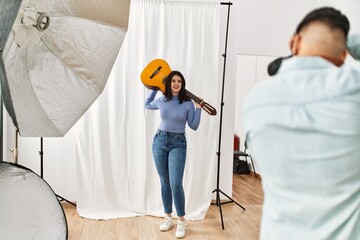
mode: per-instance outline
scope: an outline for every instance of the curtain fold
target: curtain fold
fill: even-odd
[[[186,80],[186,89],[218,109],[220,103],[219,56],[219,2],[187,1],[131,0],[129,26],[127,34],[104,91],[98,99],[81,119],[76,130],[77,166],[77,210],[81,216],[94,219],[105,219],[143,215],[163,216],[159,178],[156,171],[151,151],[152,139],[160,122],[159,111],[144,110],[144,101],[149,92],[140,81],[140,73],[150,61],[157,58],[164,58],[173,70],[181,70]],[[194,131],[187,127],[186,132],[188,143],[187,159],[184,177],[184,186],[186,201],[186,219],[203,219],[210,205],[212,192],[215,187],[218,132],[219,116],[210,116],[203,110],[199,129]]]

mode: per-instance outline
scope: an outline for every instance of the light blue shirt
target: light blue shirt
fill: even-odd
[[[283,62],[277,75],[257,85],[247,97],[244,108],[245,131],[249,148],[260,169],[264,193],[264,201],[260,235],[260,239],[289,240],[321,240],[355,240],[360,239],[360,65],[345,65],[338,67],[319,57],[293,57]]]
[[[176,133],[185,133],[185,126],[187,121],[190,128],[196,131],[200,123],[201,111],[200,107],[195,109],[194,104],[191,100],[187,101],[184,101],[180,104],[177,96],[173,96],[171,100],[167,101],[164,95],[154,100],[154,99],[158,91],[153,90],[145,101],[145,108],[151,110],[155,110],[160,109],[161,122],[159,128],[161,130]]]

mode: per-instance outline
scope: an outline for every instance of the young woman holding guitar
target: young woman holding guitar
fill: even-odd
[[[195,107],[192,100],[186,95],[185,84],[185,80],[182,74],[177,71],[171,71],[163,80],[165,86],[164,95],[156,99],[155,98],[158,90],[153,90],[145,102],[145,108],[151,110],[160,110],[161,122],[159,127],[154,137],[152,147],[153,155],[157,171],[159,175],[161,184],[161,193],[164,210],[166,215],[164,221],[160,226],[160,231],[168,231],[174,224],[171,216],[172,212],[172,204],[173,200],[179,218],[176,233],[176,238],[181,238],[185,237],[185,197],[182,183],[186,159],[186,155],[187,143],[185,135],[185,128],[186,122],[191,129],[196,130],[200,124],[201,112],[201,105],[195,102]]]

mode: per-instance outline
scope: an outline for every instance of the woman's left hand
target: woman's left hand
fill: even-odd
[[[202,108],[200,104],[199,104],[194,101],[196,106],[196,108]],[[200,97],[199,99],[203,101],[202,97],[201,99]]]

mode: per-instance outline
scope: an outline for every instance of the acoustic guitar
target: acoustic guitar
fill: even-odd
[[[161,59],[155,59],[149,63],[141,73],[141,81],[147,88],[152,89],[161,90],[164,94],[165,90],[165,84],[164,82],[166,77],[172,71],[169,65],[165,60]],[[217,113],[216,109],[209,104],[204,101],[196,96],[192,93],[185,89],[186,96],[193,100],[201,106],[208,114],[212,115],[216,115]]]

